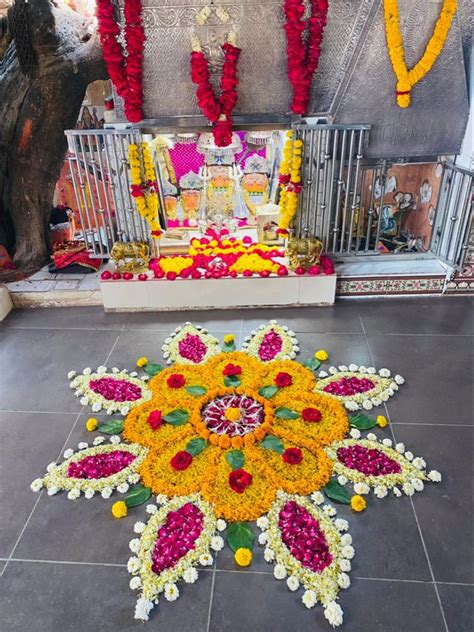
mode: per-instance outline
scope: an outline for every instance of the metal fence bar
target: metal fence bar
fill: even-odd
[[[345,128],[342,133],[341,148],[339,159],[339,170],[337,182],[337,192],[334,216],[333,237],[333,241],[332,252],[336,252],[337,246],[338,234],[340,230],[339,225],[339,219],[340,215],[339,211],[342,197],[343,176],[347,137],[347,131]]]
[[[379,207],[375,239],[374,250],[376,253],[378,243],[380,238],[381,226],[383,207],[383,203],[385,195],[386,182],[387,168],[387,161],[383,159],[380,171],[380,182],[381,186],[380,193],[380,203]]]
[[[358,133],[357,149],[356,158],[356,162],[352,192],[352,198],[350,218],[350,222],[347,247],[346,251],[349,253],[352,251],[353,237],[354,227],[355,211],[357,207],[358,187],[362,154],[363,132],[361,129]],[[349,190],[346,194],[349,195]]]
[[[323,130],[324,144],[323,165],[322,180],[322,186],[320,207],[317,211],[320,220],[317,234],[322,237],[324,232],[325,222],[326,221],[327,195],[328,178],[330,153],[329,154],[330,137],[331,133],[330,130]],[[315,235],[317,230],[316,228],[317,222],[315,219]]]
[[[117,240],[117,232],[112,210],[113,206],[110,197],[111,193],[110,170],[109,173],[105,167],[104,169],[104,162],[102,158],[102,147],[99,146],[97,154],[97,158],[101,177],[102,187],[104,196],[106,213],[106,224],[108,228],[108,245],[110,250],[115,241]],[[105,152],[105,139],[103,139],[104,149]]]
[[[337,159],[337,153],[339,134],[339,130],[335,129],[333,133],[333,140],[331,162],[330,177],[329,175],[330,181],[326,218],[326,225],[324,235],[325,240],[324,241],[326,248],[329,248],[330,233],[331,225],[331,219],[333,207],[332,203],[334,190],[335,176],[335,171]]]
[[[377,172],[378,168],[374,167],[372,173],[372,178],[370,190],[370,194],[367,215],[367,224],[366,239],[364,247],[364,252],[368,254],[370,243],[371,234],[372,226],[372,217],[374,213],[373,204],[374,206],[374,197],[375,185],[377,177]]]
[[[356,131],[352,130],[350,136],[349,151],[348,155],[344,201],[342,213],[342,226],[340,236],[339,252],[343,252],[344,248],[346,226],[348,207],[348,203],[350,195],[350,185],[352,173],[352,167],[354,144],[355,136],[355,132]]]
[[[74,155],[69,155],[68,160],[72,182],[77,204],[77,208],[79,215],[83,231],[83,235],[86,246],[94,249],[94,241],[88,229],[89,224],[86,218],[82,202],[82,196],[80,186],[77,182],[77,178],[78,176],[77,171],[79,167],[77,163],[77,156],[74,152]]]

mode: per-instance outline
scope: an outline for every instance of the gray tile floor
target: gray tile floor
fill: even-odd
[[[340,594],[347,632],[466,632],[473,629],[474,566],[473,562],[472,467],[473,463],[472,384],[473,301],[464,297],[340,302],[333,308],[150,314],[104,314],[100,307],[15,311],[0,326],[0,570],[0,632],[80,632],[144,630],[133,618],[134,597],[128,587],[129,578],[125,566],[134,521],[145,515],[142,507],[120,522],[110,518],[110,503],[101,499],[72,503],[61,496],[34,495],[28,487],[32,479],[41,474],[45,465],[84,438],[85,414],[68,388],[65,376],[69,369],[102,364],[130,366],[143,353],[158,360],[163,339],[175,326],[187,320],[202,324],[217,333],[236,332],[240,336],[262,321],[275,317],[297,331],[304,360],[317,348],[329,349],[332,364],[353,362],[390,367],[408,378],[404,390],[387,404],[391,426],[377,434],[402,441],[445,475],[441,485],[429,487],[413,498],[376,500],[370,496],[367,512],[355,517],[344,506],[338,513],[349,520],[356,550],[350,589]],[[227,550],[219,554],[214,569],[202,572],[198,583],[182,588],[182,597],[176,604],[161,603],[147,628],[169,632],[301,632],[330,629],[318,607],[308,612],[299,602],[300,594],[290,593],[282,583],[275,581],[258,550],[251,569],[237,570]]]

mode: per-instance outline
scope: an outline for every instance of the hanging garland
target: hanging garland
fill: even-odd
[[[121,34],[121,29],[115,18],[113,0],[97,0],[97,12],[98,26],[104,59],[109,76],[124,104],[125,115],[130,122],[140,122],[143,118],[143,74],[142,67],[145,36],[142,20],[142,0],[126,0],[124,6],[125,26],[124,30],[126,50],[126,56],[121,44],[118,40]]]
[[[303,141],[298,139],[293,140],[293,132],[287,132],[287,138],[283,150],[283,159],[280,165],[280,174],[279,178],[280,188],[280,198],[279,205],[280,213],[278,233],[284,236],[288,236],[288,231],[296,214],[298,205],[298,197],[302,189],[301,180],[302,153],[303,149]]]
[[[215,94],[214,89],[210,81],[209,63],[202,49],[200,42],[197,37],[193,38],[193,50],[191,56],[191,79],[197,86],[196,94],[199,107],[208,120],[213,124],[213,133],[215,144],[219,147],[226,147],[232,143],[232,112],[236,105],[238,98],[237,89],[238,85],[237,66],[241,50],[235,44],[235,33],[231,32],[222,48],[224,53],[224,62],[221,83],[221,93],[219,99]]]
[[[408,70],[404,56],[403,41],[400,29],[398,6],[397,0],[384,0],[384,13],[387,45],[390,58],[394,72],[397,78],[397,87],[396,92],[397,104],[404,109],[410,105],[411,97],[411,89],[426,76],[433,66],[445,45],[452,21],[457,9],[457,0],[444,0],[440,15],[437,21],[432,35],[421,58],[412,69]]]
[[[129,157],[131,176],[131,193],[134,198],[139,214],[146,219],[150,227],[152,236],[156,239],[161,237],[162,231],[159,220],[159,209],[158,186],[153,161],[147,143],[141,143],[141,158],[138,144],[129,144]],[[143,182],[143,173],[145,178]]]
[[[304,115],[309,105],[312,81],[318,66],[321,50],[322,39],[327,20],[328,0],[311,0],[311,15],[307,22],[303,19],[305,11],[304,0],[284,0],[284,10],[286,18],[285,27],[287,42],[288,76],[293,92],[291,109],[295,114]],[[308,32],[305,40],[304,31]]]

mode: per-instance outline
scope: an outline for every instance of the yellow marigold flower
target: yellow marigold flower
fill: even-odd
[[[148,358],[144,356],[138,359],[136,363],[137,367],[142,368],[148,364]]]
[[[230,344],[234,343],[235,339],[235,338],[234,334],[228,334],[224,336],[224,343],[226,344]]]
[[[378,415],[376,419],[377,423],[378,426],[382,428],[386,427],[388,425],[388,421],[386,417],[382,415]]]
[[[252,551],[247,548],[239,548],[235,553],[234,557],[236,564],[240,566],[245,567],[250,565],[252,561]]]
[[[93,418],[89,418],[86,423],[86,429],[90,432],[92,432],[97,429],[98,423],[97,419]]]
[[[241,414],[240,409],[236,407],[230,407],[225,411],[224,415],[226,419],[232,422],[236,421],[240,418]]]
[[[364,498],[359,495],[355,495],[351,497],[351,509],[356,512],[361,512],[365,510],[366,506],[366,502]]]
[[[124,517],[127,516],[127,511],[128,511],[126,503],[123,501],[118,501],[113,504],[112,509],[113,510],[111,510],[114,517],[114,518],[119,519]]]
[[[326,350],[317,350],[319,351],[315,352],[314,357],[318,360],[322,362],[326,361],[329,359],[329,355]]]

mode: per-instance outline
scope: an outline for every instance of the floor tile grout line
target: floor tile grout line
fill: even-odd
[[[8,559],[0,575],[1,578],[6,570],[10,561],[11,560],[32,517],[39,502],[43,496],[45,490],[42,490],[39,495],[16,541]],[[76,418],[62,447],[55,461],[58,462],[61,457],[72,434],[80,418],[84,411],[85,407],[83,405]],[[106,365],[120,337],[120,333],[116,339],[111,348],[104,363]]]
[[[16,563],[28,563],[51,564],[67,565],[90,566],[100,566],[109,567],[126,568],[127,564],[119,563],[96,562],[84,561],[60,560],[34,559],[24,558],[13,558],[9,559],[0,557],[0,561],[4,562],[8,561]],[[351,579],[366,581],[395,582],[398,583],[413,583],[431,585],[435,583],[438,585],[455,586],[474,588],[474,583],[454,582],[437,581],[396,578],[371,577],[351,575]],[[249,574],[267,575],[272,577],[272,571],[257,571],[249,570],[243,571],[238,569],[200,568],[198,572],[216,573]]]
[[[441,615],[445,628],[446,632],[450,632],[448,626],[444,610],[436,583],[436,581],[431,562],[418,518],[412,498],[410,496],[410,501],[412,508],[420,539],[427,563],[432,580],[433,587],[438,601]],[[390,431],[395,445],[396,443],[396,438],[387,404],[384,401],[384,406],[389,424]],[[373,366],[375,366],[371,347],[367,335],[365,334],[366,341]],[[361,318],[361,324],[363,324]]]
[[[218,551],[214,561],[213,572],[211,582],[211,589],[209,601],[207,623],[206,632],[209,632],[212,612],[213,600],[214,594],[215,580],[217,567]]]
[[[41,490],[25,523],[22,528],[10,554],[9,558],[6,563],[4,567],[0,576],[2,577],[9,564],[27,527],[39,502],[44,494],[44,490]],[[77,414],[76,418],[60,451],[56,459],[56,463],[60,459],[73,432],[76,425],[82,414],[84,407],[82,407],[80,412]]]
[[[437,585],[436,580],[430,558],[423,534],[413,501],[413,497],[409,497],[410,502],[421,542],[429,570],[432,578],[432,582],[439,606],[446,632],[449,632],[449,629],[443,606]],[[385,406],[387,413],[387,417],[389,421],[391,433],[395,445],[397,442],[393,426],[391,422],[391,418],[387,406]]]

